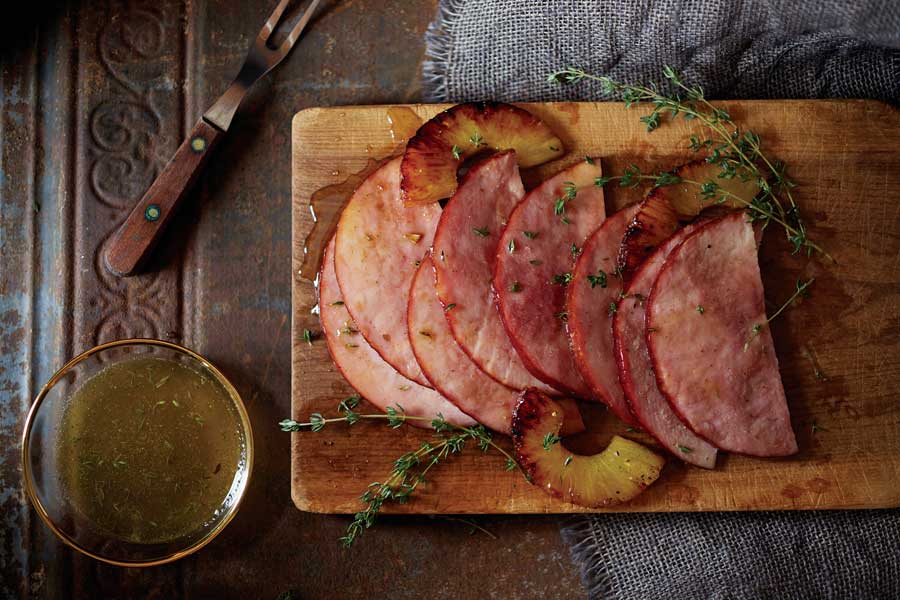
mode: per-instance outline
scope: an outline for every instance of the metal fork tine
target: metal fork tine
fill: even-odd
[[[258,36],[250,47],[246,59],[232,84],[226,91],[204,114],[205,119],[223,131],[227,131],[234,115],[246,92],[252,85],[282,61],[291,49],[310,20],[321,0],[311,0],[304,13],[285,40],[276,48],[269,47],[268,40],[274,33],[288,5],[291,0],[280,0],[260,31]]]
[[[265,22],[258,36],[264,43],[272,34],[281,18],[282,15],[290,0],[281,0]]]
[[[317,7],[321,0],[313,0],[307,8],[300,19],[295,25],[290,33],[279,48],[279,54],[285,55],[292,47],[299,38],[301,33],[312,17]]]

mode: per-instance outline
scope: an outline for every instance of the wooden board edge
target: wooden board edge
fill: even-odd
[[[460,508],[452,510],[446,510],[432,503],[386,504],[382,510],[383,514],[400,515],[432,515],[449,514],[472,515],[548,515],[571,516],[597,514],[666,514],[674,512],[687,513],[712,513],[777,512],[814,512],[838,510],[892,510],[900,508],[900,497],[892,502],[862,505],[858,504],[831,504],[823,507],[811,502],[800,505],[785,504],[763,508],[740,506],[710,508],[703,506],[679,507],[676,511],[663,508],[652,509],[639,505],[624,505],[619,507],[591,509],[567,504],[555,499],[553,505],[525,508],[511,504],[497,506],[494,510]],[[297,509],[314,514],[343,515],[353,515],[365,506],[360,502],[351,502],[330,503],[327,498],[319,499],[306,496],[294,483],[292,478],[292,499]]]
[[[850,105],[869,106],[873,110],[900,114],[900,106],[895,106],[885,100],[862,98],[852,98],[846,99],[830,98],[820,99],[755,99],[743,100],[733,99],[715,101],[724,105],[760,106],[771,105]],[[458,103],[388,103],[384,104],[372,104],[337,106],[317,106],[303,108],[292,115],[292,138],[307,122],[312,120],[324,111],[334,112],[343,111],[372,110],[388,109],[394,107],[410,108],[433,107],[442,109],[454,106]],[[620,101],[595,101],[510,102],[510,104],[526,108],[530,106],[553,107],[580,105],[625,104]],[[635,107],[642,106],[638,103]]]

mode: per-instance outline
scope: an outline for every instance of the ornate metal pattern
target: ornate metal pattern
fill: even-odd
[[[76,269],[77,277],[84,279],[84,286],[76,285],[76,305],[78,290],[89,289],[96,281],[99,293],[91,296],[96,312],[93,319],[83,321],[75,339],[87,346],[123,337],[159,337],[165,333],[180,330],[181,262],[177,257],[168,265],[157,265],[146,274],[135,278],[121,279],[109,274],[101,258],[112,235],[152,182],[180,140],[182,130],[181,63],[180,57],[184,43],[181,17],[185,10],[181,2],[168,0],[162,2],[110,2],[108,18],[97,32],[95,63],[102,66],[105,85],[102,94],[88,94],[89,129],[83,137],[88,149],[89,162],[84,166],[90,186],[80,188],[76,197],[77,211],[91,225],[82,229],[78,245],[93,256],[90,270]],[[148,211],[145,215],[150,221],[160,217],[159,212]]]

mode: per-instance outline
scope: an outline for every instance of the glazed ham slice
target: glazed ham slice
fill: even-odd
[[[499,242],[494,277],[494,285],[501,317],[511,340],[528,369],[538,378],[561,391],[585,398],[591,398],[591,392],[576,368],[566,331],[565,286],[570,279],[576,256],[587,238],[603,221],[605,214],[603,191],[593,183],[601,174],[599,161],[586,160],[556,175],[533,190],[515,207]]]
[[[625,290],[626,297],[620,301],[613,322],[613,330],[619,379],[632,413],[638,420],[642,428],[652,435],[675,456],[686,462],[705,468],[714,468],[718,450],[692,431],[681,421],[659,390],[646,345],[645,302],[640,300],[648,298],[652,287],[669,253],[684,241],[702,222],[686,226],[659,246],[634,273],[632,280]]]
[[[670,253],[657,278],[649,297],[646,320],[648,348],[660,390],[683,421],[695,432],[722,450],[757,456],[786,456],[798,451],[792,427],[771,334],[767,323],[762,283],[757,258],[757,243],[753,229],[744,212],[740,211],[715,220],[699,228]]]
[[[418,263],[432,243],[441,210],[437,203],[405,208],[400,195],[400,158],[387,163],[370,175],[354,193],[343,211],[337,227],[334,256],[337,279],[348,310],[363,336],[381,357],[404,376],[426,386],[427,382],[412,352],[407,331],[406,309],[410,285]]]
[[[408,308],[408,325],[412,347],[425,375],[437,390],[464,412],[491,429],[506,434],[510,434],[512,415],[520,392],[500,384],[485,373],[465,354],[453,337],[435,289],[435,275],[431,258],[427,257],[422,262],[413,281]],[[584,426],[574,402],[558,400],[566,414],[566,420],[563,425],[563,434],[584,431]]]
[[[337,368],[362,397],[384,412],[388,407],[398,405],[410,416],[433,418],[440,414],[449,422],[458,425],[469,426],[475,424],[474,420],[467,416],[437,392],[404,377],[383,360],[356,330],[337,282],[334,267],[334,239],[327,246],[319,279],[319,302],[321,323],[330,353]],[[429,427],[427,423],[410,420],[410,424],[422,427]]]
[[[572,280],[567,287],[566,302],[568,317],[568,331],[576,364],[593,397],[600,399],[626,424],[634,426],[638,424],[627,403],[619,381],[617,365],[614,353],[612,323],[622,290],[622,281],[616,270],[616,259],[623,235],[631,223],[638,206],[634,205],[620,210],[605,220],[587,241],[576,263]]]
[[[434,261],[437,278],[437,294],[446,310],[446,316],[454,337],[466,354],[483,370],[498,382],[515,389],[534,387],[552,393],[552,389],[532,375],[525,367],[509,339],[496,308],[491,283],[498,241],[509,215],[525,194],[514,152],[502,152],[473,165],[442,212],[434,240]]]

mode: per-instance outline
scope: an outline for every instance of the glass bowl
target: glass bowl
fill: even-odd
[[[137,567],[158,565],[176,560],[195,552],[210,542],[234,517],[248,485],[253,463],[253,438],[249,418],[240,396],[224,375],[200,355],[173,343],[149,339],[129,339],[102,344],[81,354],[62,367],[39,392],[28,414],[22,440],[22,454],[25,488],[40,517],[62,541],[79,551],[98,560],[120,566]],[[72,444],[61,432],[63,416],[73,401],[73,395],[83,384],[109,365],[140,358],[154,358],[177,362],[202,375],[214,385],[220,386],[230,400],[228,408],[234,420],[236,439],[240,440],[239,458],[230,488],[218,509],[196,529],[170,539],[140,542],[116,535],[92,522],[71,498],[86,493],[67,489],[66,477],[61,475],[67,448],[74,451]]]

